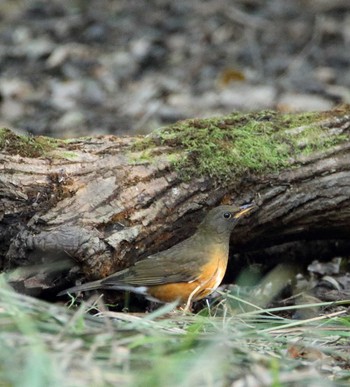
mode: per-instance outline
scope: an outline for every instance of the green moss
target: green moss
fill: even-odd
[[[69,160],[75,160],[80,156],[76,153],[71,151],[64,151],[59,153],[59,157],[62,158]]]
[[[317,121],[318,117],[319,119],[323,118],[322,113],[314,112],[306,112],[302,113],[297,113],[299,114],[291,113],[275,113],[275,117],[277,117],[280,124],[283,124],[284,129],[290,129],[298,127],[305,125],[309,125],[316,121]]]
[[[129,162],[133,164],[134,163],[148,163],[152,160],[153,154],[152,148],[146,148],[148,149],[141,150],[137,153],[132,153],[129,158]]]
[[[325,150],[335,145],[348,139],[348,135],[342,134],[331,136],[321,128],[315,125],[314,126],[310,125],[305,131],[296,136],[294,140],[297,145],[299,150],[301,154],[305,155],[309,155],[315,152]]]
[[[175,151],[167,155],[174,167],[183,178],[204,175],[211,176],[220,181],[229,181],[239,175],[250,173],[261,174],[275,171],[288,165],[292,157],[317,150],[322,150],[344,140],[344,136],[327,136],[323,129],[317,126],[317,122],[325,118],[322,113],[285,114],[271,111],[264,111],[250,114],[235,113],[227,116],[204,119],[193,119],[179,122],[171,126],[159,130],[134,144],[134,150],[148,150],[147,159],[152,155],[152,150],[161,145],[164,145]],[[290,133],[296,128],[303,128],[295,133]],[[177,157],[180,151],[183,157]]]
[[[23,157],[34,157],[32,158],[43,156],[48,152],[56,148],[60,140],[54,139],[47,137],[42,136],[34,137],[32,136],[18,135],[14,133],[8,129],[4,128],[0,130],[0,151],[5,151],[10,154],[17,154]]]

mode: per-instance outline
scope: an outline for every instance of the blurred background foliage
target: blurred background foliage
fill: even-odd
[[[45,1],[31,0],[2,0],[0,6],[0,125],[25,132],[63,137],[100,133],[126,134],[144,133],[181,119],[225,114],[234,111],[273,109],[284,111],[301,111],[326,110],[340,103],[350,102],[350,2],[346,0],[297,0],[293,1],[273,0],[193,0],[120,0],[116,1],[100,0]]]

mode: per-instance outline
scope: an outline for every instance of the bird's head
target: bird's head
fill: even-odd
[[[241,217],[251,211],[256,205],[250,204],[240,207],[232,205],[224,205],[216,207],[210,210],[200,225],[199,230],[211,233],[215,233],[216,235],[229,236]]]

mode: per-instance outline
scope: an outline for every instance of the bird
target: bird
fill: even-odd
[[[163,251],[153,254],[129,267],[102,279],[75,286],[60,292],[58,296],[65,294],[99,289],[131,291],[142,295],[149,300],[164,303],[177,302],[188,305],[206,297],[216,290],[220,284],[226,271],[229,254],[229,242],[231,233],[241,217],[251,211],[255,207],[254,203],[239,207],[234,205],[223,205],[212,208],[207,214],[193,235],[179,243]]]

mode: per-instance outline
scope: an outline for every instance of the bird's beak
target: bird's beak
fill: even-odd
[[[257,206],[254,204],[249,204],[240,207],[240,211],[234,215],[234,218],[237,219],[249,212],[254,208]]]

